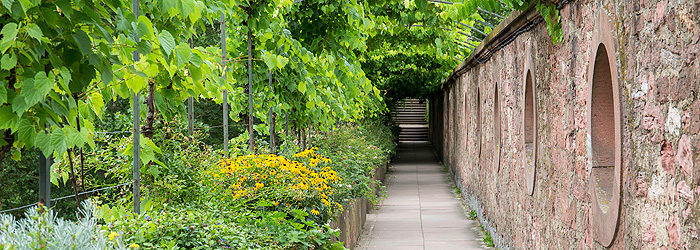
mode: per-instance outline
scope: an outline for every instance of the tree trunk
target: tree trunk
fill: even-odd
[[[146,99],[147,111],[147,116],[144,124],[141,128],[141,133],[145,136],[152,140],[153,139],[154,127],[155,119],[156,121],[157,111],[155,105],[155,81],[150,78],[148,88],[149,86],[148,94]]]

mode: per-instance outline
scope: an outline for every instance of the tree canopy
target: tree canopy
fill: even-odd
[[[291,120],[300,127],[314,126],[324,130],[340,120],[354,120],[386,111],[386,104],[407,96],[425,98],[440,84],[455,65],[469,56],[470,52],[500,20],[497,16],[524,9],[534,3],[544,15],[553,38],[562,32],[556,28],[559,17],[553,5],[533,0],[466,0],[454,2],[423,0],[338,0],[146,0],[138,2],[138,14],[130,0],[79,1],[3,0],[0,6],[0,59],[0,128],[5,137],[0,138],[1,156],[8,152],[18,159],[22,148],[37,147],[45,154],[63,155],[70,148],[94,147],[95,121],[101,119],[106,102],[120,98],[131,98],[133,93],[151,93],[155,107],[165,118],[184,112],[183,103],[188,97],[208,98],[220,103],[224,101],[222,91],[227,90],[232,120],[248,114],[265,121],[269,109],[278,114],[288,113]],[[226,53],[222,57],[216,30],[224,28]],[[252,89],[248,89],[248,62],[253,65]],[[247,32],[251,35],[252,58],[248,58]],[[252,96],[253,113],[249,114],[247,92]],[[259,125],[255,130],[266,131],[267,124]],[[144,151],[153,149],[146,140]],[[226,20],[224,27],[220,22],[222,16]]]

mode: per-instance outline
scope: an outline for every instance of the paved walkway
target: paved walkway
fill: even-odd
[[[391,171],[387,177],[386,199],[379,205],[379,209],[370,211],[360,241],[355,249],[397,249],[406,250],[419,249],[423,250],[474,249],[482,249],[482,240],[478,235],[478,223],[467,218],[461,205],[461,201],[453,193],[447,174],[442,169],[434,152],[428,143],[404,143],[398,148],[398,153],[391,165]]]

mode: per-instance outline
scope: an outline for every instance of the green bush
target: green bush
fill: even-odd
[[[29,209],[25,212],[25,218],[17,220],[11,215],[0,214],[0,249],[72,249],[127,249],[118,235],[105,235],[105,231],[102,231],[95,216],[95,207],[89,200],[82,203],[84,210],[80,211],[83,217],[74,222],[58,218],[52,210],[44,211],[47,209],[42,206]]]
[[[74,224],[88,228],[97,250],[133,246],[148,249],[344,249],[341,242],[332,242],[338,231],[330,228],[331,219],[342,211],[342,207],[354,199],[364,197],[372,200],[376,198],[371,188],[374,169],[388,162],[395,149],[395,137],[386,122],[368,121],[346,124],[333,131],[314,134],[309,142],[315,148],[302,151],[285,135],[279,155],[243,155],[228,159],[221,159],[221,151],[205,143],[206,130],[187,137],[184,121],[180,118],[167,122],[161,121],[152,141],[161,151],[155,154],[153,163],[142,165],[142,215],[132,215],[131,194],[127,187],[102,192],[97,196],[99,207]],[[130,150],[131,135],[108,134],[103,136],[94,151],[85,153],[86,187],[95,188],[131,181],[131,158],[126,152]],[[65,224],[69,222],[54,218],[54,211],[49,211],[43,218],[35,212],[26,215],[37,223]],[[67,182],[62,174],[67,164],[60,162],[54,166],[59,184]],[[22,222],[14,221],[4,214],[5,227],[19,228]],[[22,249],[21,245],[11,243],[14,248]],[[11,241],[0,238],[0,244]],[[124,125],[113,124],[115,129]]]

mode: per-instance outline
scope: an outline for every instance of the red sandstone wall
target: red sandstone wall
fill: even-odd
[[[590,69],[591,59],[597,47],[593,43],[597,16],[602,13],[610,17],[610,35],[614,48],[607,48],[614,58],[612,70],[618,75],[620,110],[621,164],[620,209],[617,231],[611,249],[700,249],[700,241],[697,230],[700,224],[700,88],[698,51],[700,36],[700,1],[672,1],[632,0],[628,1],[572,1],[561,10],[564,42],[553,46],[543,22],[498,52],[487,62],[469,70],[431,99],[431,139],[438,153],[458,178],[467,202],[478,214],[500,248],[531,249],[600,249],[605,248],[594,238],[592,212],[593,198],[590,193],[591,166],[588,125]],[[524,68],[529,49],[531,53],[536,102],[538,152],[533,196],[526,194],[526,176],[523,165],[523,100]],[[501,104],[501,161],[495,161],[493,124],[494,84],[498,84]],[[481,95],[482,126],[480,138],[477,130],[477,92]]]

